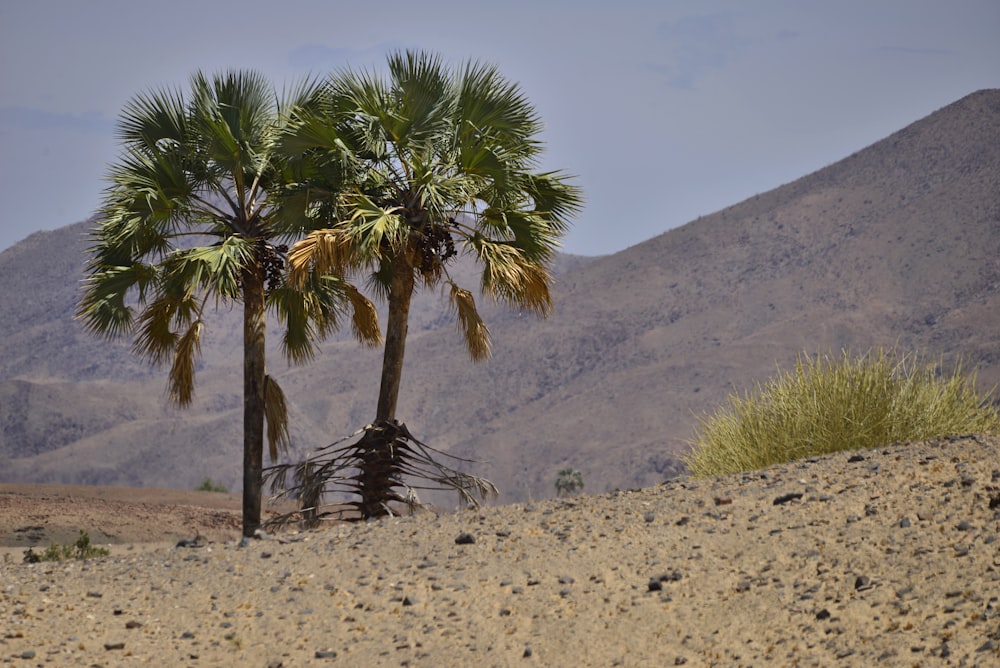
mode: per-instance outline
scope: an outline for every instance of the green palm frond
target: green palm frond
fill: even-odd
[[[286,325],[282,341],[282,350],[286,358],[293,363],[304,363],[314,358],[316,351],[315,344],[339,329],[342,317],[347,310],[351,310],[352,329],[356,340],[367,346],[377,345],[381,340],[377,311],[372,303],[347,281],[330,275],[321,276],[312,272],[307,283],[297,288],[290,282],[270,292],[268,300],[277,313],[280,321]]]
[[[290,445],[289,420],[286,397],[280,385],[269,374],[265,378],[265,415],[270,461],[277,461],[279,453],[287,451]]]
[[[256,262],[254,241],[237,236],[230,236],[214,246],[200,246],[176,252],[164,262],[164,289],[173,292],[189,292],[195,289],[203,289],[222,299],[239,300],[241,293],[241,281],[244,271]]]
[[[381,207],[362,192],[345,194],[345,204],[351,212],[346,228],[352,239],[352,245],[357,248],[358,254],[363,257],[378,258],[385,252],[386,246],[398,252],[405,247],[408,233],[406,222],[400,214],[403,207],[399,206]]]
[[[141,263],[135,263],[128,266],[99,266],[94,268],[94,272],[84,280],[84,293],[79,303],[76,315],[88,331],[112,339],[127,335],[132,331],[134,322],[133,308],[126,303],[126,296],[135,288],[140,296],[140,303],[146,291],[156,280],[157,273],[155,268]]]
[[[180,336],[173,328],[189,328],[192,322],[201,320],[201,312],[200,305],[191,293],[176,293],[164,292],[145,307],[138,320],[138,326],[133,346],[133,352],[155,365],[163,364],[173,355],[178,345]]]

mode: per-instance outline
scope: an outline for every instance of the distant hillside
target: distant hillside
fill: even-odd
[[[557,470],[568,465],[582,470],[588,491],[649,485],[671,475],[699,414],[716,408],[729,392],[747,390],[800,353],[893,346],[980,365],[980,379],[987,388],[1000,380],[1000,90],[979,91],[826,168],[610,256],[560,259],[554,315],[545,321],[490,306],[487,320],[495,339],[495,358],[478,366],[468,362],[443,297],[423,292],[413,314],[399,413],[417,436],[453,453],[481,460],[473,469],[496,480],[508,501],[551,495]],[[32,236],[0,256],[0,428],[0,480],[74,482],[192,487],[206,475],[237,488],[240,462],[240,332],[235,311],[209,323],[195,407],[182,413],[164,406],[165,370],[149,369],[129,354],[127,344],[110,344],[85,335],[72,317],[84,260],[86,223]],[[320,358],[310,366],[289,368],[274,354],[269,364],[292,402],[294,447],[302,452],[354,431],[373,417],[380,354],[338,339],[325,344]],[[465,267],[465,284],[476,283]]]

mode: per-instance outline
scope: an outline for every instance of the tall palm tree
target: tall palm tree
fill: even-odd
[[[295,204],[284,196],[286,183],[296,177],[294,166],[275,159],[275,141],[291,110],[314,97],[317,83],[303,83],[282,102],[264,77],[252,71],[229,71],[209,78],[199,72],[192,76],[189,97],[176,90],[160,90],[137,95],[125,106],[117,126],[123,152],[108,174],[110,183],[101,208],[78,314],[87,329],[111,338],[134,335],[133,350],[155,364],[170,362],[169,397],[180,407],[192,403],[195,371],[207,305],[242,302],[244,387],[243,462],[243,535],[251,537],[261,522],[262,465],[265,417],[271,457],[288,444],[288,421],[283,392],[265,368],[265,315],[270,307],[284,325],[283,352],[294,363],[310,359],[317,341],[338,327],[349,310],[358,339],[373,344],[381,340],[374,308],[352,285],[333,275],[291,285],[284,281],[284,244],[302,236],[301,221],[289,222],[279,213]]]
[[[447,267],[459,254],[470,254],[482,267],[480,289],[492,298],[546,316],[552,308],[549,266],[572,215],[582,207],[581,191],[559,172],[536,171],[543,146],[538,137],[542,127],[538,114],[517,86],[503,77],[495,67],[471,61],[458,68],[447,67],[437,55],[410,51],[389,55],[387,78],[372,72],[346,71],[333,75],[317,101],[291,122],[281,144],[291,157],[314,166],[298,188],[309,193],[308,215],[323,225],[292,246],[288,256],[293,284],[304,285],[319,275],[348,276],[367,270],[374,291],[388,302],[384,355],[375,421],[360,443],[357,485],[363,517],[388,513],[387,502],[401,499],[392,490],[399,450],[392,443],[399,430],[396,415],[411,298],[418,286],[446,285],[472,360],[488,359],[491,350],[490,333],[477,310],[471,291],[455,282]],[[356,175],[345,188],[344,173]]]

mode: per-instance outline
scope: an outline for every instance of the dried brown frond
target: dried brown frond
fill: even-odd
[[[300,289],[308,284],[310,274],[328,275],[342,276],[358,266],[352,249],[353,239],[344,229],[321,229],[313,232],[290,247],[287,258],[290,271],[290,282]]]
[[[394,507],[407,506],[411,512],[421,506],[416,490],[456,491],[464,505],[475,507],[488,498],[498,496],[498,488],[488,480],[458,471],[442,463],[441,458],[465,462],[470,461],[437,450],[417,440],[400,421],[385,421],[373,424],[316,451],[305,462],[272,466],[265,470],[265,479],[276,497],[299,497],[301,509],[269,520],[268,525],[283,525],[300,518],[308,527],[326,519],[354,520],[395,514]],[[353,496],[356,500],[327,505],[321,501],[324,494]],[[344,445],[342,444],[360,435],[360,439]]]
[[[345,294],[352,307],[352,330],[355,338],[363,344],[372,347],[377,346],[382,340],[378,319],[378,314],[375,305],[363,295],[353,285],[347,284]]]
[[[474,362],[483,361],[489,358],[491,354],[491,339],[489,330],[478,313],[472,293],[451,282],[449,295],[450,303],[457,315],[459,325],[464,335],[469,353]]]
[[[492,244],[480,250],[480,258],[484,263],[482,290],[496,300],[533,311],[540,317],[545,317],[551,312],[552,302],[549,287],[551,283],[551,274],[545,265],[525,259],[517,249],[503,244]]]
[[[195,364],[200,351],[201,334],[203,330],[203,324],[201,320],[194,320],[178,341],[168,379],[170,399],[178,406],[183,407],[190,405],[194,394],[194,382]]]
[[[265,416],[269,449],[270,461],[277,461],[279,452],[286,452],[290,444],[290,440],[287,405],[286,399],[283,391],[275,380],[269,375],[265,375]]]

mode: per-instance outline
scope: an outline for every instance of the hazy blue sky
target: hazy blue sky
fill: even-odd
[[[342,66],[381,67],[386,51],[408,47],[435,50],[456,62],[472,58],[495,63],[508,77],[519,82],[546,121],[547,166],[577,174],[589,202],[564,243],[567,252],[591,255],[613,252],[821,168],[978,89],[1000,87],[1000,0],[699,0],[695,1],[585,0],[422,1],[216,0],[0,0],[0,250],[38,230],[53,229],[87,218],[99,205],[107,166],[118,155],[113,126],[119,109],[139,90],[164,86],[185,86],[196,68],[211,72],[233,67],[259,69],[279,85]]]

